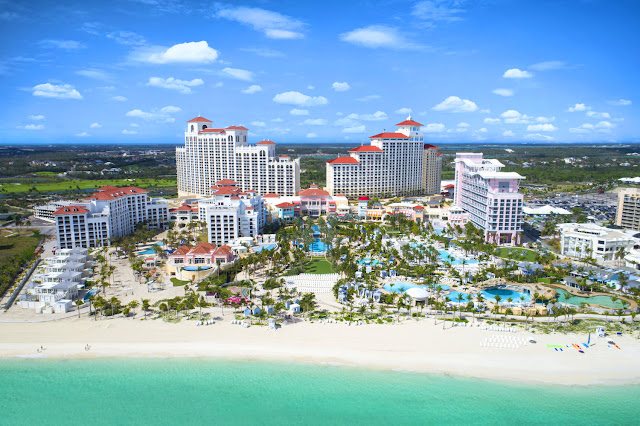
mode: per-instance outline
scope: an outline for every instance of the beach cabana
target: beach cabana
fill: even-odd
[[[292,304],[291,304],[289,309],[291,314],[299,313],[301,311],[300,309],[300,305],[296,303]]]

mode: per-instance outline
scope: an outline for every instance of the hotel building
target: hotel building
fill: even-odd
[[[498,244],[519,244],[522,230],[523,195],[518,192],[520,180],[525,178],[516,172],[502,172],[503,164],[494,159],[483,159],[483,153],[457,153],[455,161],[455,191],[454,204],[469,214],[468,219],[478,228],[484,231],[486,241]]]
[[[268,210],[271,212],[271,217],[286,220],[290,220],[297,216],[305,216],[318,217],[322,215],[336,214],[341,217],[350,211],[348,200],[343,194],[332,196],[326,191],[319,188],[315,185],[311,185],[309,188],[301,191],[295,196],[280,196],[276,194],[266,194],[262,197]]]
[[[133,187],[120,187],[106,186],[101,188],[94,194],[82,202],[76,203],[61,207],[54,212],[58,241],[58,247],[62,249],[99,247],[109,244],[112,239],[126,236],[134,232],[137,223],[146,223],[148,227],[161,228],[167,224],[169,206],[166,200],[148,198],[146,190]]]
[[[616,225],[629,230],[640,231],[640,191],[636,188],[626,188],[618,193],[618,202],[616,214]]]
[[[215,182],[225,179],[234,180],[244,190],[253,190],[258,194],[276,193],[282,195],[294,195],[300,190],[300,166],[299,159],[292,160],[289,156],[283,155],[276,158],[275,143],[269,140],[264,140],[254,145],[249,145],[247,141],[248,128],[240,126],[232,126],[224,128],[212,128],[212,121],[202,117],[196,117],[188,122],[185,138],[185,147],[176,147],[177,180],[179,197],[192,196],[210,196],[212,192],[211,188]]]
[[[422,125],[408,117],[406,121],[397,124],[398,128],[397,132],[386,132],[370,137],[371,144],[349,149],[349,157],[338,157],[327,162],[327,191],[331,195],[342,194],[351,199],[365,196],[369,197],[423,194],[428,181],[431,186],[431,181],[424,179],[425,174],[432,176],[430,168],[426,174],[424,169],[425,149],[430,149],[424,143],[423,133],[420,129]],[[437,167],[438,161],[432,160],[432,156],[428,155],[429,165]],[[439,185],[435,191],[439,193]]]
[[[626,233],[621,230],[614,230],[594,224],[562,223],[557,225],[561,235],[561,254],[580,259],[593,258],[600,262],[612,261],[617,259],[618,253],[622,250],[628,251],[632,249],[638,244],[638,240],[631,235]]]
[[[440,194],[441,190],[442,162],[442,155],[439,151],[439,148],[430,144],[424,144],[423,155],[423,169],[422,174],[423,192],[427,195]]]

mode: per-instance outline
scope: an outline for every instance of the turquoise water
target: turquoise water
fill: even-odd
[[[485,300],[489,300],[495,302],[495,296],[498,295],[501,297],[500,304],[506,304],[510,303],[506,300],[509,298],[512,298],[512,303],[521,303],[520,297],[524,297],[524,302],[527,302],[531,300],[531,296],[528,294],[506,289],[491,289],[489,290],[482,291],[483,296]]]
[[[145,255],[156,254],[155,250],[150,250],[152,249],[140,252],[140,254]]]
[[[316,238],[314,242],[310,245],[310,251],[315,252],[321,253],[327,251],[327,245],[320,240],[320,238]]]
[[[444,250],[438,250],[438,252],[443,261],[447,261],[453,265],[455,265],[462,264],[462,260],[458,259],[450,254],[448,251]],[[479,262],[476,260],[470,259],[472,260],[468,260],[464,263],[467,265],[476,264]]]
[[[5,424],[244,424],[280,425],[285,424],[325,425],[330,424],[561,424],[637,424],[638,404],[640,400],[640,386],[601,386],[573,387],[500,382],[406,372],[376,371],[350,367],[337,367],[308,364],[192,359],[144,359],[129,358],[89,360],[26,360],[6,359],[0,361],[0,423]]]
[[[383,284],[384,289],[391,292],[400,293],[400,289],[404,287],[404,292],[405,291],[411,288],[418,288],[433,289],[433,285],[419,285],[408,282],[394,282],[390,283]],[[450,287],[446,285],[440,285],[443,291],[447,291]],[[393,287],[390,285],[393,284]]]
[[[555,289],[558,293],[558,302],[579,306],[583,303],[598,305],[609,308],[622,309],[629,304],[618,299],[614,303],[611,297],[601,295],[589,297],[580,297],[571,295],[569,298],[565,297],[569,294],[566,290],[560,289]]]
[[[363,259],[359,259],[357,263],[361,265],[377,265],[379,262],[380,261],[376,259],[364,258]]]
[[[184,265],[183,270],[188,271],[193,271],[208,270],[212,268],[211,266],[185,266]]]
[[[461,292],[453,291],[446,295],[450,300],[452,302],[458,303],[458,295],[461,294],[462,296],[462,303],[468,303],[472,298],[470,294]]]
[[[251,249],[255,252],[260,252],[263,250],[271,250],[275,248],[276,246],[276,244],[270,243],[266,243],[253,248]]]

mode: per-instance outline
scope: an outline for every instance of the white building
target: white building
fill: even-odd
[[[294,195],[299,190],[300,168],[299,159],[293,160],[288,156],[275,157],[275,143],[268,139],[249,146],[247,140],[248,129],[241,126],[232,126],[224,128],[212,128],[212,122],[202,117],[197,117],[189,121],[185,135],[185,147],[176,147],[176,156],[178,191],[179,196],[210,196],[213,183],[226,179],[234,180],[244,190],[253,190],[258,194],[276,193],[282,195]]]
[[[455,191],[454,204],[469,214],[469,220],[478,228],[484,231],[486,241],[498,244],[519,244],[523,223],[522,218],[523,196],[519,191],[519,181],[525,177],[513,172],[502,172],[503,164],[494,159],[483,159],[483,153],[457,153],[455,161]]]
[[[209,199],[202,199],[198,201],[199,220],[206,222],[208,239],[209,243],[221,246],[241,237],[257,237],[266,222],[266,211],[262,198],[252,190],[244,191],[236,186],[235,182],[225,180],[216,184],[211,189],[213,193]]]
[[[636,231],[640,231],[640,191],[636,188],[623,188],[618,194],[618,201],[616,215],[616,225],[620,226],[624,228]]]
[[[165,200],[148,198],[146,190],[133,187],[122,187],[104,186],[84,201],[61,207],[53,213],[57,224],[58,248],[63,249],[81,247],[97,247],[109,244],[112,239],[122,237],[133,233],[138,223],[144,223],[153,228],[162,228],[167,224],[169,205]]]
[[[436,194],[440,194],[442,170],[442,154],[439,152],[439,148],[430,144],[424,144],[423,155],[423,167],[422,178],[424,194],[431,195]]]
[[[397,132],[393,133],[386,132],[370,137],[371,144],[362,146],[349,150],[349,157],[338,157],[327,162],[327,185],[326,189],[330,195],[342,194],[351,199],[367,196],[369,197],[422,194],[425,190],[424,169],[425,147],[421,124],[412,120],[409,116],[406,121],[399,123]],[[429,163],[437,167],[438,161],[432,161],[428,155]],[[431,177],[432,173],[429,169],[426,174]]]
[[[52,201],[45,205],[35,206],[33,209],[34,213],[34,217],[40,219],[48,221],[54,223],[55,219],[54,212],[63,207],[68,206],[74,203],[74,201],[68,200],[59,200],[57,201]]]
[[[556,225],[561,234],[561,254],[578,259],[583,259],[592,257],[600,262],[617,260],[617,254],[622,248],[627,253],[639,243],[639,240],[630,235],[618,230],[614,230],[594,224],[582,223],[566,223]]]

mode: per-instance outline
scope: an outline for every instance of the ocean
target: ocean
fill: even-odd
[[[0,424],[14,425],[21,424],[257,424],[368,424],[637,424],[640,411],[640,386],[563,386],[490,381],[423,373],[369,370],[354,367],[297,363],[217,360],[194,358],[109,358],[92,360],[0,359]]]

